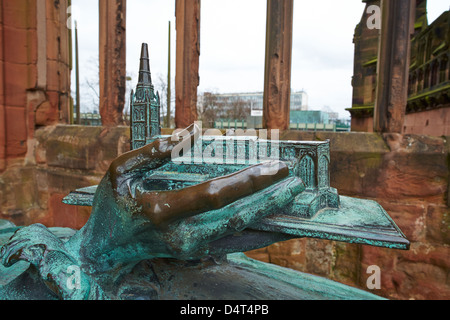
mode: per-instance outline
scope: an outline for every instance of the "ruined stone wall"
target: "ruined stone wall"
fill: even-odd
[[[69,192],[79,188],[98,184],[112,161],[119,155],[129,150],[129,127],[104,128],[100,127],[68,126],[49,126],[38,129],[35,136],[36,142],[31,152],[33,156],[7,169],[0,177],[0,218],[10,220],[19,225],[28,225],[34,223],[41,223],[49,227],[56,226],[80,229],[86,222],[91,211],[90,207],[76,207],[63,204],[62,200]]]
[[[363,132],[373,132],[373,110],[375,99],[377,64],[379,34],[379,30],[375,29],[368,29],[367,22],[373,14],[367,9],[373,5],[380,7],[380,0],[365,1],[366,5],[359,24],[355,28],[353,42],[355,47],[354,52],[354,61],[352,81],[353,94],[352,97],[352,107],[348,110],[351,115],[351,125],[352,131]]]
[[[39,126],[52,125],[63,122],[68,122],[70,105],[70,31],[67,27],[67,17],[68,0],[2,0],[0,4],[0,172],[25,157],[32,146],[35,128]]]
[[[1,1],[0,6],[0,25],[1,49],[0,63],[1,67],[0,74],[0,84],[2,96],[0,102],[0,116],[1,120],[0,127],[1,132],[0,137],[0,157],[3,161],[0,170],[6,166],[6,159],[25,155],[27,148],[27,140],[30,136],[27,115],[27,89],[35,87],[37,79],[37,40],[36,17],[36,7],[32,1]]]
[[[406,115],[403,129],[403,133],[408,134],[415,134],[437,136],[445,135],[446,136],[450,135],[450,103],[442,105],[442,107],[419,112],[413,112]]]
[[[368,266],[377,265],[381,271],[381,290],[370,290],[376,294],[393,299],[450,299],[450,246],[448,193],[449,171],[449,144],[446,138],[412,135],[360,133],[337,133],[287,131],[281,134],[282,139],[297,140],[331,140],[331,184],[343,195],[376,200],[383,206],[411,242],[411,250],[405,251],[323,240],[307,239],[293,240],[247,253],[251,257],[283,266],[324,277],[367,290],[366,281],[370,275],[366,273]],[[61,203],[62,198],[74,189],[94,185],[99,182],[112,160],[129,149],[129,129],[125,127],[104,128],[60,125],[40,128],[35,133],[36,142],[27,159],[23,159],[0,175],[0,218],[10,220],[20,225],[27,225],[38,222],[51,226],[79,228],[84,225],[90,215],[90,208],[69,206]]]
[[[408,87],[408,101],[403,103],[406,113],[403,121],[402,134],[423,134],[437,136],[448,135],[447,115],[450,104],[448,91],[450,87],[449,64],[450,50],[445,44],[449,42],[449,24],[450,14],[447,10],[428,26],[426,10],[428,1],[422,0],[417,0],[414,24],[414,34],[411,40],[409,78],[408,85],[402,85],[403,88]],[[354,69],[352,79],[353,95],[351,108],[347,109],[351,115],[351,125],[352,131],[365,132],[374,132],[374,107],[377,89],[382,90],[377,83],[378,74],[382,75],[387,72],[379,70],[380,57],[378,57],[379,51],[380,30],[367,28],[367,24],[370,20],[371,13],[366,10],[372,5],[380,6],[380,0],[368,0],[360,22],[355,28],[354,39],[355,48],[354,55]],[[389,103],[381,103],[380,105],[392,105]],[[396,118],[391,114],[390,119]]]

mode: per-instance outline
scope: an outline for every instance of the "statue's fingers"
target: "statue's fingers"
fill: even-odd
[[[20,228],[16,230],[11,238],[12,239],[29,238],[31,234],[36,233],[34,234],[39,234],[43,232],[43,231],[47,231],[47,229],[44,225],[37,223],[29,226]]]
[[[4,266],[9,267],[15,263],[20,260],[22,252],[23,249],[29,244],[30,240],[28,239],[14,239],[4,245],[0,251],[0,256],[1,262]]]
[[[113,188],[120,192],[128,190],[117,190],[123,186],[125,181],[132,179],[141,179],[143,173],[156,169],[168,162],[173,156],[174,148],[179,148],[185,150],[192,148],[199,135],[200,131],[199,127],[194,124],[181,132],[165,138],[160,138],[145,146],[139,149],[134,150],[121,155],[112,162],[108,171],[112,182]],[[180,136],[184,137],[180,142]]]
[[[289,175],[289,169],[285,163],[278,161],[258,164],[235,173],[208,181],[197,185],[177,190],[155,192],[144,192],[136,191],[136,198],[137,202],[142,208],[142,213],[149,218],[152,223],[158,226],[164,226],[171,222],[205,212],[221,208],[237,200],[251,195],[285,178]]]
[[[139,149],[130,152],[131,154],[135,153],[138,158],[144,163],[147,161],[153,161],[157,164],[159,160],[163,159],[167,160],[179,155],[174,153],[174,149],[181,150],[190,150],[195,144],[200,135],[200,129],[195,123],[186,128],[181,130],[175,130],[171,136],[157,139],[153,142]]]
[[[236,232],[240,232],[258,221],[268,215],[282,212],[283,209],[294,200],[295,196],[302,192],[305,188],[304,184],[301,179],[294,177],[289,177],[250,196],[238,200],[222,208],[197,215],[179,221],[170,225],[166,235],[166,240],[174,255],[189,259],[204,255],[212,252],[214,248],[208,244],[212,242]],[[236,251],[240,251],[239,248],[234,248],[230,245],[230,252]]]

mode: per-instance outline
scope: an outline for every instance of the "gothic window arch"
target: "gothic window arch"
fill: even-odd
[[[431,87],[435,86],[438,82],[439,70],[439,63],[436,59],[432,64],[431,69],[431,76],[430,87]]]
[[[415,71],[412,77],[411,89],[411,93],[413,94],[417,92],[416,90],[417,84],[417,74]]]
[[[418,80],[417,93],[421,92],[423,89],[423,79],[424,81],[423,71],[421,68],[418,73]]]
[[[430,83],[430,67],[431,66],[427,65],[425,71],[424,79],[424,83],[423,88],[425,89],[429,87]]]
[[[439,79],[439,83],[445,82],[446,77],[446,73],[448,69],[448,58],[445,54],[441,59],[440,64]]]
[[[305,184],[307,188],[314,188],[316,187],[316,183],[315,166],[314,161],[312,157],[308,155],[305,155],[301,160],[299,169],[301,178]]]
[[[330,182],[329,175],[329,162],[328,158],[324,155],[320,158],[318,167],[318,173],[319,187],[329,187]]]

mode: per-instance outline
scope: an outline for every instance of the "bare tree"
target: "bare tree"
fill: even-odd
[[[199,99],[200,101],[198,108],[199,119],[203,122],[203,126],[213,128],[218,115],[218,98],[216,93],[210,92],[204,92]]]
[[[250,104],[241,98],[229,97],[220,97],[217,93],[211,92],[204,92],[199,99],[199,109],[198,107],[199,118],[202,120],[205,127],[214,127],[215,122],[222,119],[233,120],[241,120],[246,119],[249,114],[251,109]]]
[[[130,110],[130,102],[131,104],[130,98],[131,92],[136,84],[132,82],[134,81],[133,80],[138,78],[132,73],[127,73],[126,80],[125,105],[123,111],[123,117],[124,125],[128,126],[129,124],[130,126],[130,117],[131,119]]]
[[[163,117],[163,122],[165,127],[169,127],[171,125],[167,123],[167,92],[168,90],[167,77],[159,73],[155,82],[155,91],[158,91],[160,96],[161,112],[161,117]],[[171,91],[171,104],[172,106],[175,99],[174,94],[174,93],[175,92]],[[173,115],[173,110],[171,110],[170,120],[171,124],[173,121],[172,117],[173,119],[172,113]]]
[[[99,77],[98,72],[92,72],[92,73],[84,77],[84,81],[80,84],[81,108],[80,108],[83,112],[99,110],[99,103],[100,99],[99,92]],[[89,70],[99,70],[99,65],[98,58],[91,57],[88,61],[87,64]]]
[[[81,110],[84,112],[92,112],[99,111],[99,103],[100,99],[99,90],[99,76],[98,72],[92,72],[92,73],[84,77],[84,81],[80,84],[81,106]],[[128,117],[130,106],[130,95],[131,91],[136,84],[132,81],[138,78],[132,73],[127,72],[126,79],[126,84],[125,103],[123,111],[124,118],[124,125],[129,125],[129,121]],[[89,70],[99,70],[99,64],[98,57],[91,57],[87,64]]]
[[[245,119],[246,119],[249,114],[250,114],[251,108],[250,104],[240,98],[236,98],[238,99],[234,99],[228,103],[227,113],[228,119],[240,120]]]
[[[87,96],[90,100],[94,109],[94,110],[98,110],[99,106],[99,102],[100,98],[99,93],[99,83],[98,79],[89,79],[85,78],[84,86],[87,92],[88,92]]]

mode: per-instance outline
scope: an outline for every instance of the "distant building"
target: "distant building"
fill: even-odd
[[[340,120],[339,117],[339,113],[334,111],[328,106],[324,106],[322,109],[322,111],[328,114],[329,121],[333,123],[335,123]]]
[[[306,92],[302,90],[303,91],[293,92],[291,94],[290,103],[290,107],[291,111],[294,110],[299,110],[304,111],[308,110],[308,96]]]
[[[263,93],[230,93],[228,94],[217,94],[218,103],[225,108],[230,105],[237,102],[242,102],[250,106],[251,110],[263,110]]]
[[[237,103],[250,107],[250,116],[262,116],[263,112],[263,92],[248,92],[246,93],[235,93],[215,94],[217,106],[219,107],[217,117],[221,118],[227,113],[227,109],[235,107]],[[292,92],[291,95],[291,105],[290,103],[291,110],[308,110],[308,96],[306,92],[302,90],[303,91]],[[199,98],[200,105],[204,100],[201,98]]]
[[[200,113],[205,112],[205,106],[214,105],[214,119],[210,124],[207,120],[207,125],[224,129],[232,128],[245,129],[249,128],[260,129],[263,127],[263,92],[252,92],[248,93],[237,93],[219,94],[205,93],[198,98],[198,109]],[[296,130],[304,130],[349,131],[349,125],[341,123],[338,118],[339,114],[333,111],[328,107],[324,107],[324,110],[308,110],[308,95],[304,90],[296,92],[292,92],[290,100],[290,128]],[[240,112],[236,111],[240,108]]]
[[[102,123],[100,114],[95,110],[91,113],[81,113],[80,116],[80,123],[81,125],[90,126],[102,126]],[[76,115],[74,112],[74,117],[75,119]]]
[[[298,110],[291,110],[290,115],[290,123],[293,124],[299,123],[310,124],[329,124],[329,114],[325,112],[317,110],[310,110],[306,111]]]

